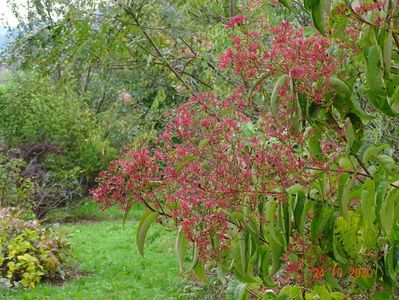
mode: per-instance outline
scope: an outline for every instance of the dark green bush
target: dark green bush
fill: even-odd
[[[60,149],[62,155],[51,155],[46,158],[46,168],[52,170],[69,170],[79,166],[82,177],[95,176],[97,172],[106,166],[109,161],[113,159],[116,153],[115,149],[111,148],[106,140],[102,138],[102,133],[96,124],[96,116],[79,98],[68,86],[57,87],[47,78],[37,78],[32,75],[27,74],[18,76],[6,90],[0,93],[0,135],[8,147],[18,148],[29,143],[38,143],[49,142]]]
[[[11,153],[7,160],[15,158],[21,162],[18,175],[22,179],[18,183],[14,181],[14,185],[19,187],[21,182],[31,182],[34,187],[34,191],[31,195],[32,208],[38,218],[43,218],[48,211],[58,206],[67,204],[84,192],[88,186],[92,185],[99,171],[105,168],[108,163],[115,158],[116,151],[104,137],[104,133],[97,123],[97,117],[69,86],[54,85],[49,78],[38,78],[31,74],[22,74],[15,77],[13,81],[0,91],[0,154]],[[7,192],[10,201],[8,205],[19,206],[21,201],[11,201],[11,199],[19,197],[17,191],[5,190],[0,185],[0,200],[3,193]],[[0,160],[0,180],[7,178],[5,162]]]
[[[24,178],[21,174],[22,170],[26,168],[26,162],[21,159],[7,157],[6,155],[0,153],[0,208],[10,206],[31,207],[31,201],[35,186],[31,179]]]
[[[65,277],[65,268],[68,257],[70,253],[70,244],[52,229],[43,227],[37,220],[23,220],[21,215],[18,211],[9,209],[0,209],[0,286],[7,287],[20,286],[34,288],[38,282],[46,279],[51,280],[63,280]]]

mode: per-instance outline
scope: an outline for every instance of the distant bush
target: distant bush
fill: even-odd
[[[66,277],[64,270],[70,250],[70,244],[52,229],[41,226],[39,222],[35,220],[24,221],[20,212],[10,209],[0,209],[0,287],[13,287],[20,286],[34,288],[38,282],[46,279],[51,280],[62,280]]]
[[[24,178],[21,174],[22,170],[26,168],[26,162],[21,159],[7,157],[6,155],[0,153],[0,207],[15,206],[31,207],[31,200],[34,193],[34,183],[29,179]]]
[[[31,195],[32,208],[38,218],[43,218],[48,211],[62,204],[67,204],[85,190],[86,186],[93,185],[95,176],[116,156],[116,149],[110,146],[101,129],[96,123],[96,117],[74,91],[66,86],[57,87],[47,78],[37,78],[31,74],[23,74],[18,76],[0,92],[0,153],[11,153],[8,159],[15,158],[20,162],[20,181],[14,186],[19,188],[22,181],[31,182],[34,187],[34,191]],[[8,173],[1,170],[6,169],[5,162],[0,161],[0,180]],[[18,194],[8,189],[9,199],[16,198]],[[3,198],[1,191],[5,189],[0,186],[0,199]],[[13,200],[12,206],[21,205]]]
[[[79,166],[82,176],[95,176],[98,171],[105,167],[110,160],[116,155],[115,150],[109,146],[106,140],[102,138],[102,133],[96,123],[96,117],[71,89],[67,87],[55,87],[48,78],[37,78],[32,75],[24,75],[18,76],[6,90],[0,93],[0,135],[8,146],[17,148],[28,143],[42,143],[47,141],[55,145],[62,151],[62,155],[52,156],[47,159],[46,165],[51,169],[72,169]],[[80,159],[90,157],[91,159]]]

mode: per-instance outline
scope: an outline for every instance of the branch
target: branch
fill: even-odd
[[[166,66],[177,78],[190,92],[193,92],[191,88],[178,73],[169,62],[170,61],[167,61],[163,55],[160,50],[152,39],[147,32],[142,26],[138,18],[131,10],[127,8],[123,8],[126,13],[131,16],[134,21],[139,28],[142,32],[147,40],[151,45],[152,47],[165,64]]]

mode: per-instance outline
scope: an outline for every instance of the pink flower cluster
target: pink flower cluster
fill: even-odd
[[[355,8],[355,12],[359,14],[365,14],[369,12],[381,10],[385,7],[385,1],[370,1],[369,3],[365,3],[360,5]]]
[[[245,17],[242,15],[239,15],[232,17],[228,24],[225,26],[228,28],[232,28],[238,25],[243,24],[244,24],[245,20]]]
[[[282,22],[279,26],[268,28],[267,32],[263,34],[258,31],[247,32],[243,30],[242,35],[232,37],[233,46],[220,56],[220,67],[223,69],[231,67],[234,73],[248,79],[261,76],[267,74],[271,77],[286,74],[290,76],[296,83],[298,91],[305,94],[311,99],[317,103],[321,102],[328,90],[328,80],[338,69],[337,59],[328,53],[328,49],[332,46],[330,40],[317,34],[305,38],[303,28],[294,28],[289,22]],[[267,38],[269,33],[271,37],[270,47],[266,47],[261,48],[260,41]]]

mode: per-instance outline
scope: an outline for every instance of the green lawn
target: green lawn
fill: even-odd
[[[104,216],[105,220],[98,222],[62,225],[61,230],[67,233],[70,241],[74,248],[74,254],[80,269],[89,273],[89,275],[67,282],[62,286],[43,284],[32,290],[16,290],[10,291],[0,290],[0,299],[49,299],[53,300],[60,299],[82,299],[86,300],[119,299],[180,299],[178,290],[183,281],[179,273],[174,251],[174,241],[175,235],[159,225],[154,226],[150,229],[147,239],[144,258],[139,255],[135,243],[135,235],[138,222],[137,217],[141,212],[141,210],[132,213],[123,230],[121,220],[110,220],[119,214],[118,210],[111,211]],[[76,217],[86,215],[97,215],[97,209],[92,204],[87,204],[73,213]]]

